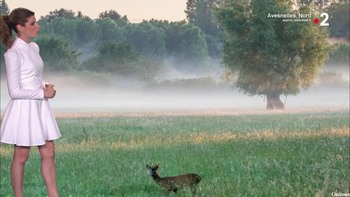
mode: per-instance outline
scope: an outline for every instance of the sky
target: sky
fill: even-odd
[[[50,11],[62,8],[73,11],[76,13],[79,11],[93,19],[96,19],[100,13],[109,10],[115,10],[122,16],[126,15],[130,22],[141,22],[143,19],[148,20],[152,19],[174,21],[180,21],[186,19],[186,16],[184,12],[187,0],[5,0],[11,10],[18,7],[22,7],[27,8],[35,12],[38,19],[42,16],[48,15]]]

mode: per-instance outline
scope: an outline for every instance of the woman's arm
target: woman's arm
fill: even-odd
[[[22,89],[20,85],[20,57],[18,57],[18,54],[14,51],[8,51],[5,55],[5,60],[7,76],[7,83],[10,96],[13,99],[37,99],[39,100],[44,99],[44,90],[39,88],[39,89],[32,90]]]

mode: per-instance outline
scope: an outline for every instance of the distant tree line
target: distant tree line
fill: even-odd
[[[123,73],[134,72],[138,70],[139,62],[150,61],[174,65],[181,69],[200,69],[208,65],[209,59],[219,59],[222,52],[223,33],[220,29],[220,25],[215,18],[215,9],[220,5],[220,0],[188,0],[186,10],[187,20],[174,22],[154,20],[144,21],[140,23],[131,23],[126,16],[121,16],[116,10],[102,11],[97,19],[92,19],[80,12],[76,13],[71,10],[61,9],[54,10],[47,15],[40,18],[38,22],[41,27],[41,35],[36,41],[41,45],[43,58],[50,70],[60,70],[83,69],[99,72],[117,72],[120,68]],[[347,0],[336,3],[330,0],[314,1],[299,0],[299,5],[313,5],[320,7],[332,4],[326,7],[331,14],[330,36],[349,38],[349,20],[345,4],[348,5]],[[4,0],[0,3],[1,14],[9,14],[10,10]],[[4,48],[0,52],[4,54]],[[109,56],[112,59],[106,60]]]
[[[41,35],[37,42],[43,42],[47,46],[51,47],[55,46],[61,50],[66,50],[68,59],[76,57],[80,61],[67,61],[73,69],[79,68],[76,64],[82,63],[90,58],[96,59],[101,56],[102,49],[106,43],[118,45],[130,45],[132,52],[138,55],[156,58],[170,58],[176,65],[196,64],[199,66],[210,58],[219,58],[222,50],[221,43],[223,35],[215,18],[215,10],[220,4],[221,0],[188,0],[185,12],[187,17],[187,21],[172,22],[152,20],[139,23],[130,23],[127,16],[121,16],[117,11],[113,10],[105,11],[100,13],[98,19],[92,19],[80,12],[76,13],[70,10],[62,9],[57,9],[42,17],[38,21],[41,27]],[[313,6],[319,10],[324,10],[330,14],[330,37],[339,37],[349,39],[349,0],[300,0],[296,2],[300,6]],[[4,0],[2,0],[0,5],[1,15],[7,15],[10,13],[10,9]],[[54,65],[50,64],[53,69],[60,70],[68,69],[69,65]],[[101,70],[108,71],[108,69],[100,68],[93,68],[90,62],[88,68],[94,70]],[[44,55],[44,57],[49,56],[50,52]],[[104,66],[108,67],[110,65],[99,65],[99,67]],[[82,70],[84,65],[79,66]],[[52,56],[48,59],[54,59]]]
[[[76,13],[70,10],[62,9],[57,9],[42,17],[37,21],[41,27],[41,36],[35,40],[39,45],[47,69],[53,71],[69,71],[76,70],[136,77],[146,83],[152,83],[167,67],[194,72],[198,72],[206,69],[220,61],[225,64],[227,69],[226,76],[233,81],[235,87],[247,94],[254,95],[265,95],[267,99],[267,108],[274,109],[285,108],[279,97],[282,94],[297,94],[301,88],[307,88],[311,86],[318,71],[326,61],[329,53],[331,57],[329,63],[339,62],[338,57],[345,58],[344,62],[348,62],[349,44],[341,45],[331,48],[326,45],[328,36],[349,40],[349,0],[300,0],[293,2],[285,0],[254,0],[250,1],[230,0],[187,0],[186,9],[186,20],[174,22],[159,20],[145,20],[139,23],[133,23],[113,9],[99,13],[98,19],[92,19],[80,12]],[[323,12],[328,12],[330,27],[322,28],[312,23],[284,23],[280,21],[267,19],[268,11],[279,13],[290,13],[294,12],[319,14]],[[9,14],[10,10],[4,0],[1,0],[1,14]],[[1,46],[1,57],[5,51]]]

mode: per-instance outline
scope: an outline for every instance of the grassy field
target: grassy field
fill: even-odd
[[[332,192],[349,193],[350,176],[349,165],[349,112],[317,112],[315,113],[293,113],[225,115],[199,115],[161,115],[153,114],[96,116],[76,117],[64,116],[57,119],[63,136],[60,140],[56,141],[56,160],[59,190],[62,197],[95,196],[137,196],[148,197],[163,196],[164,192],[160,189],[149,175],[145,164],[160,163],[159,176],[171,176],[194,171],[202,176],[198,196],[218,197],[239,196],[331,196]],[[40,174],[40,157],[36,148],[33,148],[25,172],[25,196],[45,197],[45,187]],[[9,170],[12,154],[12,146],[1,145],[0,196],[13,196],[9,174]],[[183,196],[189,196],[190,191],[184,190],[179,193]]]

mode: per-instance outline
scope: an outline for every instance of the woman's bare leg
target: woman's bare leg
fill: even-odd
[[[24,147],[14,145],[14,153],[11,168],[11,173],[10,171],[12,184],[14,190],[15,196],[16,197],[23,197],[23,187],[24,171],[25,165],[29,156],[30,148],[31,147]]]
[[[58,192],[56,180],[56,171],[54,158],[55,156],[54,145],[53,141],[47,141],[45,145],[41,146],[39,146],[39,149],[41,157],[41,169],[43,178],[45,182],[48,195],[48,197],[58,197]]]

